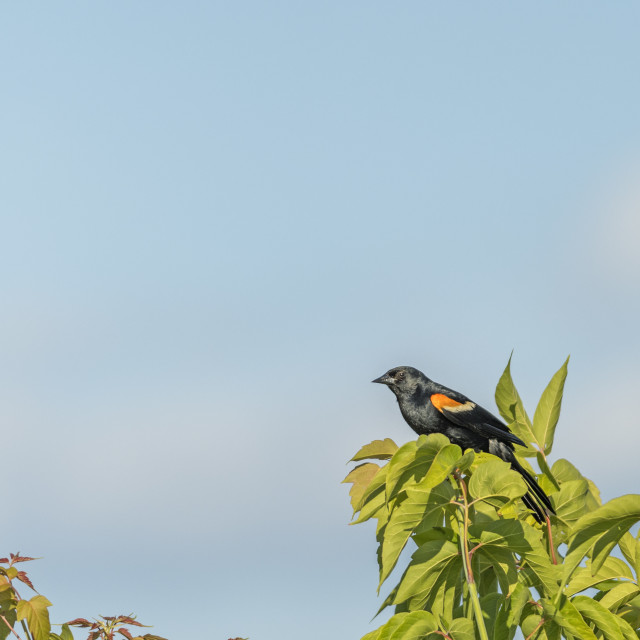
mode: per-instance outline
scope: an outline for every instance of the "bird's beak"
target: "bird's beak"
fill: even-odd
[[[394,380],[386,373],[376,379],[372,380],[372,383],[377,383],[389,385]]]

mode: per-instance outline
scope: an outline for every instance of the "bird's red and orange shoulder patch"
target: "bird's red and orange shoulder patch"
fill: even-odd
[[[431,402],[436,409],[441,412],[445,410],[453,412],[460,412],[469,411],[476,407],[476,404],[470,401],[464,403],[458,402],[443,394],[433,394],[431,397]]]

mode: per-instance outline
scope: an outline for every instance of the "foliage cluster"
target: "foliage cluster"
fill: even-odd
[[[531,421],[512,379],[509,361],[494,394],[500,413],[513,432],[528,445],[516,448],[520,462],[533,474],[550,497],[557,514],[542,526],[535,521],[520,499],[528,490],[521,476],[506,463],[488,454],[462,450],[439,433],[421,437],[400,447],[388,438],[365,445],[351,460],[361,463],[347,475],[356,524],[375,519],[380,588],[390,575],[409,541],[415,548],[402,575],[379,608],[394,607],[394,615],[378,629],[364,636],[363,640],[413,640],[443,638],[450,640],[512,640],[519,630],[525,640],[637,640],[640,636],[640,541],[628,531],[640,520],[640,495],[626,495],[602,504],[597,486],[565,458],[549,463],[567,372],[568,358],[545,388]],[[536,472],[527,459],[535,458],[540,472]]]
[[[86,640],[112,640],[121,636],[129,640],[167,640],[158,636],[150,634],[133,636],[128,626],[141,627],[147,626],[138,622],[133,615],[109,617],[111,616],[102,616],[92,621],[82,618],[78,618],[61,625],[60,634],[52,632],[48,608],[52,605],[47,598],[36,591],[26,571],[17,569],[16,565],[35,559],[17,554],[10,554],[9,558],[0,558],[0,640],[5,640],[10,634],[20,640],[75,640],[70,627],[83,628],[89,632]],[[15,581],[21,582],[37,594],[28,599],[22,598],[17,589]],[[17,622],[21,626],[16,629]]]

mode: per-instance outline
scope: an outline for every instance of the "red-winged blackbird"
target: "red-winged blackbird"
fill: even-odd
[[[431,380],[416,368],[401,366],[392,369],[372,382],[387,385],[396,396],[402,415],[411,428],[418,434],[443,433],[454,444],[459,445],[463,451],[468,448],[493,454],[507,462],[523,476],[530,490],[523,498],[525,505],[532,510],[537,521],[542,522],[546,518],[545,508],[552,513],[556,513],[548,497],[531,474],[519,464],[514,452],[514,444],[526,446],[524,442],[513,434],[501,420],[463,395]]]

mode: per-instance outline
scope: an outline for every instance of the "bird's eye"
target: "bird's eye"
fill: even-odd
[[[394,377],[398,380],[402,380],[405,376],[404,372],[403,371],[399,371],[395,373]]]

